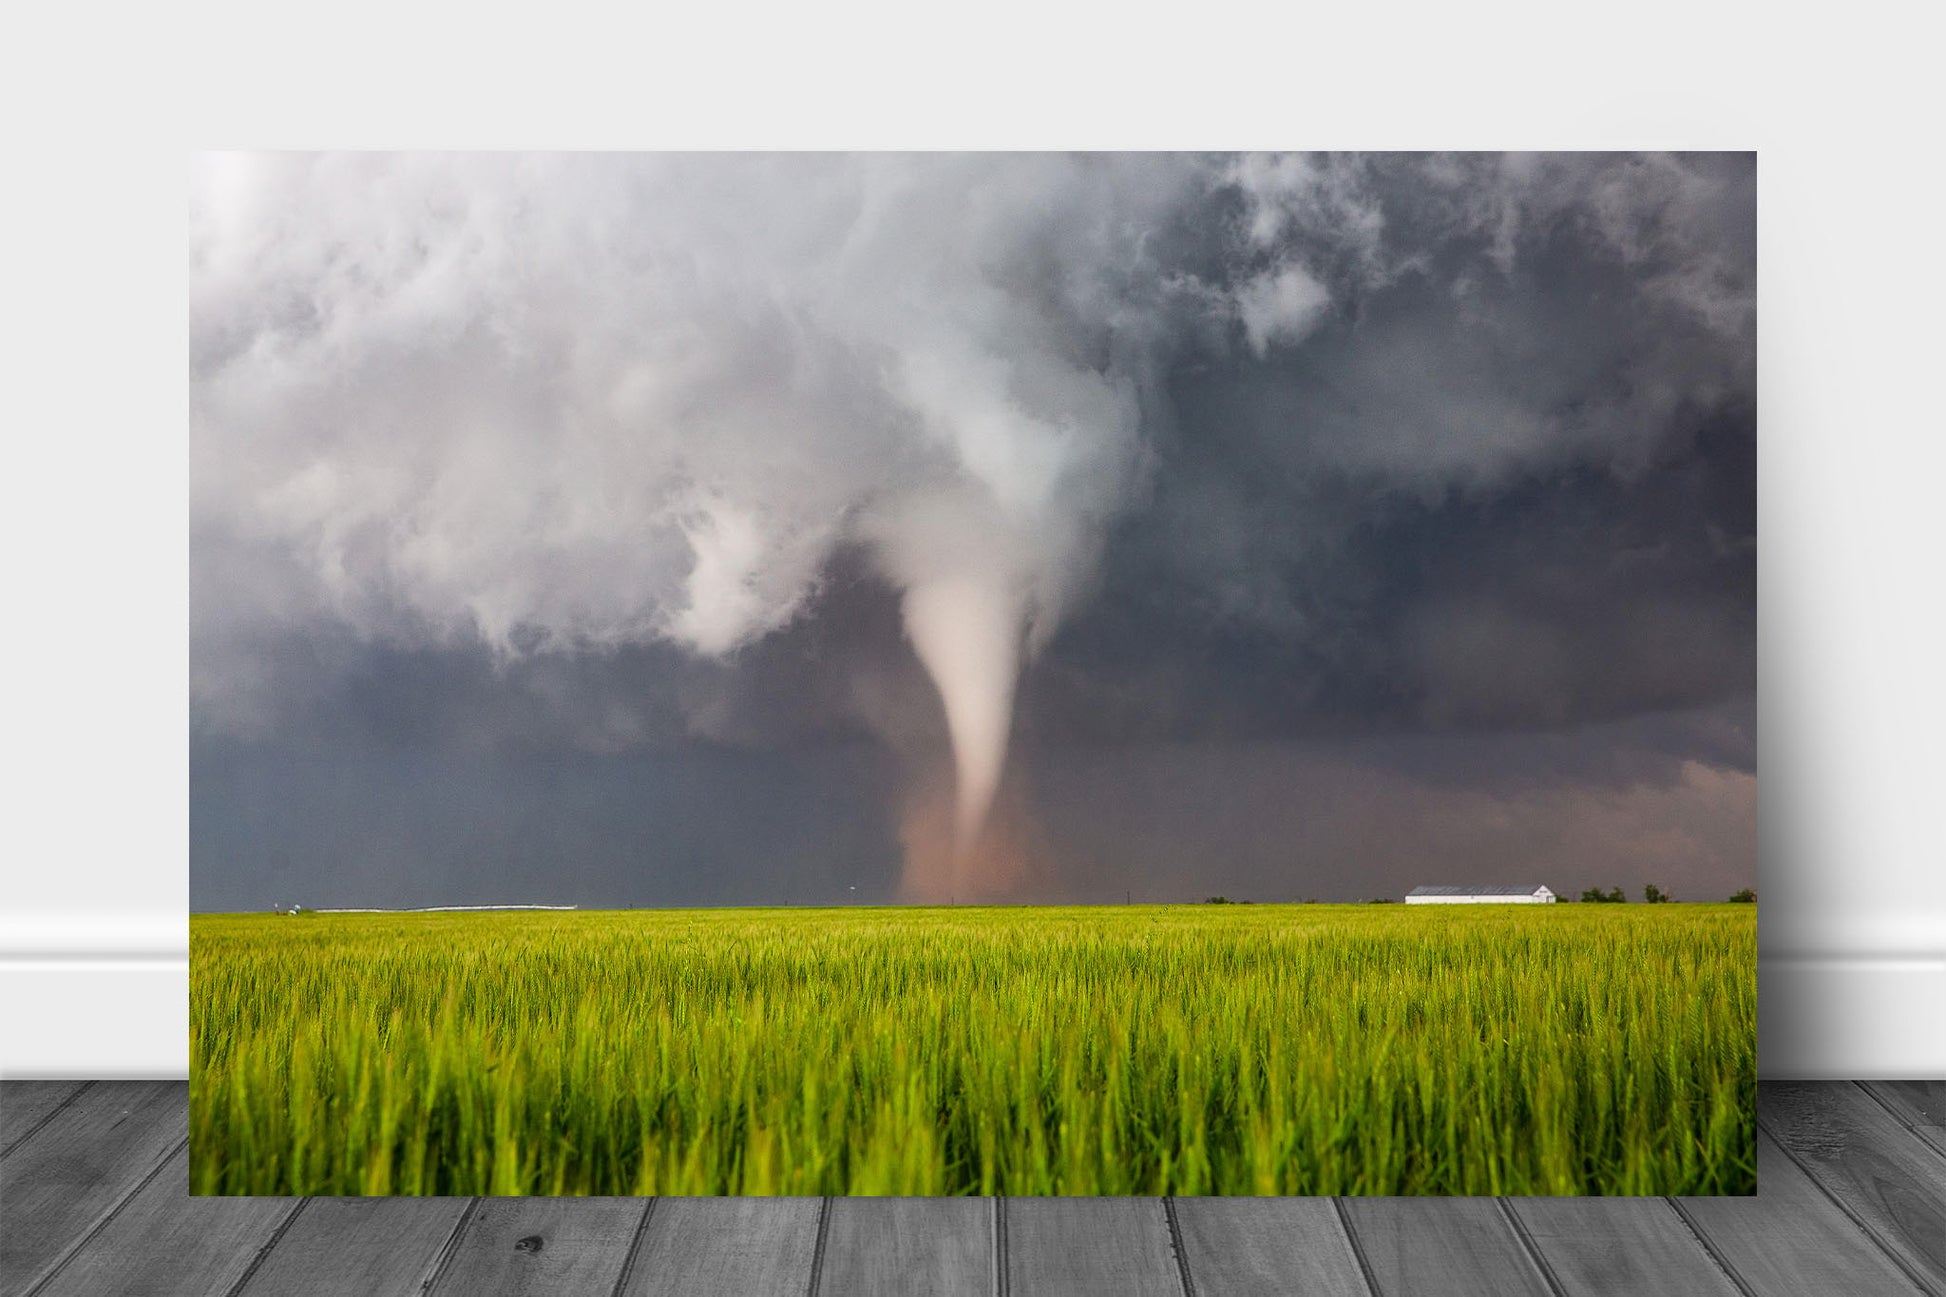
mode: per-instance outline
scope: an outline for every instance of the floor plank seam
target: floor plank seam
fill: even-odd
[[[1494,1201],[1504,1219],[1530,1261],[1536,1268],[1553,1297],[1567,1297],[1565,1288],[1541,1252],[1538,1246],[1506,1197],[1497,1197]]]
[[[238,1297],[254,1277],[274,1249],[310,1202],[310,1197],[300,1197],[283,1219],[274,1227],[269,1236],[258,1249],[244,1270],[226,1291],[224,1297]]]
[[[71,1105],[96,1082],[92,1080],[83,1080],[80,1085],[51,1110],[36,1121],[23,1133],[0,1150],[0,1159],[11,1154],[24,1144]]]
[[[1661,1200],[1666,1203],[1729,1282],[1744,1297],[1761,1297],[1754,1288],[1748,1283],[1724,1254],[1720,1251],[1695,1219],[1691,1216],[1678,1199],[1671,1197],[1666,1197]]]
[[[1822,1176],[1802,1158],[1760,1117],[1758,1127],[1767,1134],[1791,1162],[1799,1168],[1826,1199],[1832,1203],[1865,1237],[1923,1293],[1939,1297],[1938,1290],[1909,1264],[1879,1233],[1838,1196]]]
[[[1009,1297],[1010,1284],[1007,1269],[1007,1242],[1004,1197],[996,1195],[990,1199],[992,1206],[990,1218],[992,1261],[992,1290],[995,1297]]]
[[[1864,1093],[1875,1105],[1883,1110],[1898,1124],[1908,1129],[1912,1129],[1912,1121],[1895,1109],[1868,1084],[1860,1080],[1852,1080],[1844,1083]]]
[[[819,1212],[809,1279],[806,1293],[807,1297],[817,1297],[821,1280],[829,1230],[829,1226],[833,1200],[831,1196],[825,1196],[820,1199]]]
[[[476,1196],[471,1198],[439,1252],[420,1287],[421,1293],[431,1293],[456,1258],[464,1237],[482,1207],[483,1199]]]
[[[1179,1279],[1184,1297],[1196,1297],[1196,1290],[1190,1270],[1187,1251],[1175,1206],[1174,1196],[1164,1196],[1162,1204]]]
[[[23,1297],[31,1297],[43,1289],[111,1223],[142,1190],[155,1180],[177,1155],[186,1151],[189,1141],[186,1135],[182,1141],[171,1148],[138,1182],[95,1221],[46,1269],[33,1282],[24,1292]]]
[[[633,1233],[613,1290],[611,1297],[622,1297],[632,1276],[645,1235],[659,1198],[650,1197]]]
[[[1362,1243],[1354,1228],[1343,1199],[1335,1196],[1331,1201],[1338,1221],[1370,1297],[1380,1297],[1380,1288]]]
[[[1910,1133],[1920,1145],[1946,1160],[1946,1152],[1933,1142],[1925,1131],[1892,1106],[1875,1090],[1864,1081],[1848,1082],[1859,1089],[1903,1129]]]

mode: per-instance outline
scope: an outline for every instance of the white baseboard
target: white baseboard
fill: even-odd
[[[188,1070],[188,923],[186,915],[133,911],[18,912],[0,918],[0,1076],[27,1078],[185,1078]]]
[[[1822,954],[1759,957],[1759,1072],[1764,1079],[1946,1079],[1946,959],[1913,954],[1861,956]]]
[[[186,956],[42,957],[0,956],[0,1078],[186,1078],[188,1073],[188,963]]]
[[[173,933],[159,928],[139,934],[153,938],[122,954],[97,948],[74,954],[13,950],[0,952],[0,1077],[177,1078],[187,1077],[188,960]],[[1759,1072],[1765,1079],[1934,1078],[1946,1075],[1946,958],[1825,955],[1762,957],[1759,967]]]

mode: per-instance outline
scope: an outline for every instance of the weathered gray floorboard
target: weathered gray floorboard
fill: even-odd
[[[1946,1162],[1856,1085],[1776,1084],[1763,1087],[1758,1120],[1876,1240],[1933,1289],[1946,1294]]]
[[[613,1291],[650,1201],[637,1198],[498,1198],[483,1200],[473,1214],[431,1292],[436,1295],[514,1297],[522,1295],[598,1293],[605,1297]]]
[[[416,1297],[430,1278],[473,1200],[465,1198],[355,1198],[321,1197],[308,1199],[240,1291],[253,1297]]]
[[[1001,1213],[1008,1292],[1014,1297],[1074,1295],[1078,1297],[1181,1297],[1182,1286],[1162,1198],[1016,1198],[1002,1201]]]
[[[299,1203],[297,1199],[190,1197],[188,1190],[188,1152],[185,1146],[60,1269],[36,1297],[195,1297],[226,1293]]]
[[[827,1215],[819,1292],[832,1297],[987,1297],[994,1288],[994,1201],[986,1198],[836,1198],[831,1201]]]
[[[1242,1297],[1298,1297],[1314,1293],[1330,1297],[1370,1293],[1337,1208],[1330,1199],[1179,1198],[1174,1201],[1189,1274],[1199,1294]]]
[[[660,1198],[656,1200],[629,1269],[624,1293],[634,1297],[769,1297],[773,1294],[799,1295],[808,1291],[816,1249],[822,1200],[814,1198]]]
[[[1878,1097],[1907,1123],[1913,1125],[1946,1126],[1946,1080],[1916,1080],[1892,1081],[1874,1080],[1855,1083]]]
[[[186,1085],[178,1082],[0,1083],[1,1132],[16,1145],[0,1162],[0,1294],[24,1293],[45,1279],[38,1297],[224,1292],[247,1274],[243,1294],[418,1294],[433,1280],[438,1294],[611,1291],[620,1277],[627,1293],[803,1295],[817,1273],[820,1294],[992,1292],[996,1251],[989,1204],[981,1200],[764,1199],[556,1200],[191,1198],[186,1192]],[[1871,1082],[1762,1087],[1759,1195],[1745,1198],[1484,1201],[1480,1199],[1174,1200],[1182,1259],[1198,1297],[1274,1292],[1366,1293],[1356,1241],[1377,1295],[1546,1292],[1530,1246],[1567,1294],[1658,1291],[1723,1295],[1721,1278],[1698,1264],[1704,1252],[1761,1297],[1946,1292],[1939,1276],[1946,1239],[1946,1155],[1922,1142],[1946,1111],[1946,1083]],[[1180,1294],[1181,1274],[1162,1200],[1016,1199],[1003,1203],[1005,1280],[1012,1294]],[[1673,1211],[1688,1230],[1661,1229],[1656,1210]],[[1352,1230],[1334,1235],[1321,1211],[1344,1215]]]
[[[1445,1297],[1549,1297],[1549,1287],[1496,1200],[1489,1198],[1348,1198],[1341,1200],[1354,1238],[1382,1297],[1438,1293]]]
[[[12,1149],[64,1103],[90,1083],[77,1080],[24,1080],[7,1082],[0,1090],[0,1155]]]
[[[62,1109],[0,1164],[0,1177],[4,1178],[5,1229],[0,1231],[0,1294],[24,1292],[144,1182],[186,1138],[186,1083],[163,1081],[92,1085]]]
[[[1920,1080],[1916,1081],[1871,1081],[1858,1083],[1889,1109],[1897,1119],[1907,1125],[1921,1138],[1946,1156],[1946,1080]]]
[[[1686,1297],[1737,1297],[1737,1289],[1665,1198],[1514,1198],[1506,1202],[1563,1291],[1571,1297],[1627,1297],[1638,1294],[1682,1294]]]
[[[1758,1136],[1758,1192],[1755,1196],[1679,1198],[1672,1201],[1709,1246],[1752,1291],[1766,1297],[1824,1297],[1852,1293],[1889,1297],[1921,1291],[1863,1231],[1800,1169],[1766,1133]]]

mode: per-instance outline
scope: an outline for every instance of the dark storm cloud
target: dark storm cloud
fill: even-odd
[[[1696,760],[1627,762],[1636,773],[1615,770],[1613,756],[1599,757],[1600,768],[1538,770],[1555,754],[1544,739],[1522,752],[1497,755],[1528,775],[1479,769],[1471,746],[1454,750],[1422,736],[1397,741],[1386,751],[1300,743],[1169,745],[1072,750],[1034,776],[1035,796],[1059,872],[1040,897],[1077,896],[1092,900],[1194,901],[1213,894],[1260,901],[1396,899],[1412,886],[1426,882],[1545,883],[1570,898],[1588,887],[1621,887],[1636,899],[1650,881],[1686,900],[1717,900],[1754,881],[1756,777]],[[1596,732],[1581,737],[1591,748],[1628,737]]]
[[[629,896],[631,845],[669,815],[715,882],[682,897],[732,899],[779,887],[797,860],[885,862],[901,797],[943,759],[950,663],[915,658],[914,590],[991,591],[954,606],[948,641],[1026,642],[1013,718],[1020,778],[1072,893],[1105,889],[1116,853],[1166,868],[1150,845],[1255,823],[1261,846],[1229,842],[1233,890],[1281,888],[1277,802],[1334,823],[1333,859],[1363,858],[1386,881],[1449,826],[1486,862],[1512,839],[1477,826],[1560,823],[1526,838],[1584,852],[1589,834],[1718,878],[1748,874],[1751,854],[1705,824],[1714,805],[1737,833],[1754,752],[1754,163],[1749,157],[1475,156],[282,161],[214,169],[199,200],[192,285],[192,598],[198,903],[272,853],[316,849],[275,843],[261,803],[322,803],[366,759],[399,772],[391,830],[334,828],[326,856],[401,862],[461,838],[524,879],[513,823],[569,825],[589,895]],[[580,805],[541,775],[553,761],[602,788],[695,764],[681,812],[649,795],[632,814]],[[1156,796],[1176,827],[1154,827],[1101,791],[1119,768],[1129,785],[1252,786],[1261,795],[1230,804]],[[812,836],[777,837],[751,805],[798,807],[789,788],[818,787]],[[1386,842],[1325,811],[1335,790],[1393,822]],[[963,697],[961,719],[1006,702],[1013,667]],[[477,803],[496,832],[474,835],[438,807]],[[1328,869],[1319,889],[1362,890]]]
[[[886,753],[861,744],[827,749],[814,764],[703,745],[674,753],[464,752],[435,748],[234,745],[204,740],[191,749],[192,909],[258,909],[280,903],[322,907],[407,907],[443,904],[571,904],[592,907],[831,903],[890,895],[900,868]]]
[[[1152,737],[1262,737],[1389,728],[1556,728],[1651,711],[1707,706],[1755,688],[1754,422],[1747,407],[1733,407],[1674,430],[1659,460],[1627,477],[1579,465],[1532,474],[1492,491],[1446,491],[1435,499],[1330,477],[1290,491],[1265,490],[1247,469],[1197,460],[1227,455],[1187,446],[1160,479],[1156,508],[1134,519],[1110,551],[1101,590],[1029,677],[1022,722],[1042,732],[1105,740],[1124,732]],[[1222,474],[1229,493],[1213,504],[1199,483]]]

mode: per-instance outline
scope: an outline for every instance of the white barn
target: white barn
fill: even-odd
[[[1557,897],[1545,885],[1493,885],[1475,886],[1434,885],[1414,887],[1405,898],[1406,904],[1537,903],[1554,903]]]

